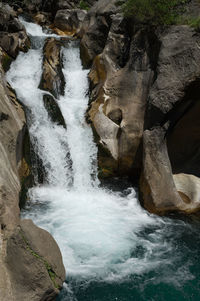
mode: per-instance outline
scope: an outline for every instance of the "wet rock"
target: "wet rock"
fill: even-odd
[[[62,70],[61,53],[60,55],[61,47],[61,42],[53,38],[49,38],[46,42],[43,49],[44,53],[43,66],[43,72],[41,80],[40,85],[39,84],[40,89],[45,90],[53,94],[56,98],[60,95],[63,95],[64,91],[65,82],[64,77]]]
[[[57,123],[55,124],[61,125],[66,128],[66,126],[64,118],[60,109],[59,106],[54,98],[50,95],[44,95],[43,98],[44,105],[52,122]]]
[[[9,68],[11,63],[13,60],[0,46],[0,64],[1,64],[4,71],[7,72]]]
[[[51,25],[52,21],[52,18],[50,13],[42,12],[37,12],[39,13],[35,14],[33,18],[34,18],[35,22],[41,26],[47,26]]]

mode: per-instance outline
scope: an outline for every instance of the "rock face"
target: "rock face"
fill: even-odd
[[[116,1],[110,1],[109,4],[102,0],[97,2],[89,12],[85,19],[80,33],[84,36],[81,41],[81,49],[83,62],[87,66],[92,63],[92,68],[89,75],[91,86],[90,108],[88,112],[88,118],[91,122],[97,135],[97,141],[100,146],[99,157],[99,165],[105,176],[117,175],[138,174],[141,162],[141,141],[143,130],[147,96],[154,77],[154,58],[152,54],[153,51],[157,55],[159,44],[154,33],[141,30],[135,31],[119,11],[119,7],[115,5]]]
[[[140,175],[140,195],[143,206],[151,212],[163,214],[173,211],[179,211],[187,213],[197,212],[200,208],[196,197],[191,196],[191,192],[188,188],[188,193],[180,191],[176,174],[182,173],[187,184],[192,180],[189,175],[199,176],[199,120],[200,70],[199,66],[200,52],[200,36],[196,31],[188,26],[171,26],[153,29],[133,23],[129,20],[124,19],[120,11],[120,7],[116,1],[109,1],[99,0],[90,10],[86,16],[79,34],[81,38],[81,56],[85,67],[92,67],[89,75],[91,93],[87,119],[92,125],[99,148],[99,165],[102,176],[125,175],[129,174],[134,178]],[[200,16],[200,6],[198,1],[194,0],[189,3],[186,13],[187,16]],[[192,187],[198,187],[197,183]]]
[[[112,21],[112,16],[116,14],[118,10],[115,5],[116,1],[115,0],[109,1],[104,0],[100,0],[92,7],[85,18],[81,29],[79,34],[82,36],[81,43],[81,53],[83,60],[84,65],[89,66],[92,62],[96,55],[100,54],[103,50],[105,46]]]
[[[149,211],[158,213],[163,212],[176,211],[180,211],[188,213],[197,212],[200,208],[200,204],[195,197],[191,196],[189,185],[185,185],[185,191],[180,190],[180,175],[174,175],[171,173],[187,173],[181,177],[188,183],[189,179],[195,179],[191,174],[199,176],[198,158],[199,132],[199,118],[197,117],[199,110],[199,88],[200,68],[197,62],[200,58],[200,50],[197,46],[200,42],[199,34],[195,33],[192,29],[186,26],[174,26],[162,32],[161,43],[161,47],[158,60],[157,74],[157,78],[150,91],[145,121],[147,130],[144,133],[144,150],[143,171],[140,188],[143,198],[144,205]],[[163,131],[162,135],[158,134]],[[155,135],[155,127],[157,131]]]

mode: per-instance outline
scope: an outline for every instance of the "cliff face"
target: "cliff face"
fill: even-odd
[[[82,58],[86,66],[92,66],[90,74],[91,88],[91,100],[88,112],[88,120],[92,123],[99,148],[99,164],[102,176],[125,175],[129,174],[133,179],[140,178],[139,186],[141,202],[145,208],[152,212],[162,214],[174,211],[180,211],[190,213],[199,211],[200,202],[198,190],[199,180],[198,163],[199,127],[198,116],[199,88],[199,60],[200,50],[199,46],[200,34],[188,26],[168,26],[154,28],[136,25],[133,21],[124,19],[117,2],[100,0],[96,3],[88,13],[83,23],[81,31],[82,38],[81,42]],[[200,4],[196,1],[191,1],[185,12],[191,16],[200,16]],[[195,191],[193,195],[188,187],[190,182]]]

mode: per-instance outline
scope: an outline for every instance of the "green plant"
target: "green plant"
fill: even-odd
[[[197,18],[193,17],[190,17],[182,21],[182,23],[190,26],[196,30],[196,31],[200,31],[200,17],[195,17]]]
[[[122,7],[123,7],[123,10],[126,17],[134,17],[137,22],[153,25],[165,25],[176,24],[179,16],[183,11],[184,9],[184,4],[188,2],[188,0],[127,0]]]
[[[83,0],[81,0],[79,3],[79,8],[83,9],[84,10],[89,10],[89,7],[87,3]]]

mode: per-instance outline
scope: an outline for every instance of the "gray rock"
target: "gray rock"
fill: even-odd
[[[74,33],[81,29],[80,28],[80,27],[86,15],[86,11],[85,10],[77,9],[68,9],[64,10],[61,10],[57,11],[54,21],[54,26],[64,32],[66,32],[70,33],[70,32]]]
[[[92,61],[96,55],[100,54],[103,50],[105,46],[112,21],[111,20],[111,16],[117,13],[120,9],[115,6],[116,0],[108,1],[104,0],[100,0],[95,3],[88,13],[84,20],[82,27],[79,34],[82,38],[81,41],[81,56],[83,60],[84,65],[87,66],[91,65]]]

